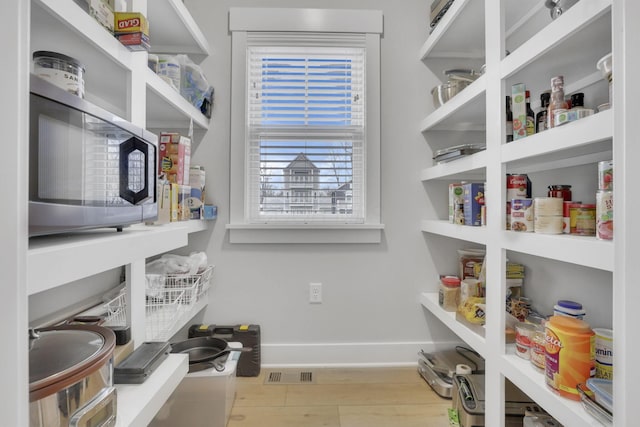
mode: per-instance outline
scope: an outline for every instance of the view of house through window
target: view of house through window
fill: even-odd
[[[310,222],[319,221],[362,222],[364,218],[364,140],[365,136],[364,115],[364,49],[359,47],[277,46],[253,46],[249,48],[248,111],[250,218],[257,222],[297,221]]]

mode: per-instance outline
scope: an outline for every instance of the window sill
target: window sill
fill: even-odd
[[[382,239],[383,224],[307,225],[237,224],[227,224],[226,227],[229,232],[229,242],[237,244],[279,244],[283,243],[292,244],[363,244],[380,243]]]

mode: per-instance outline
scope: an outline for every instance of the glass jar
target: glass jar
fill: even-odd
[[[35,51],[33,55],[34,74],[67,91],[84,99],[84,74],[85,70],[84,65],[75,59],[60,53],[47,51]]]
[[[561,198],[565,201],[571,201],[572,199],[571,185],[549,185],[548,188],[548,197],[552,197]]]
[[[439,305],[446,311],[452,312],[457,310],[460,299],[460,284],[461,282],[459,278],[455,276],[445,276],[440,279],[439,296]]]

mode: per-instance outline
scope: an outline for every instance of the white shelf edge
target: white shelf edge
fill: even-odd
[[[101,51],[128,70],[132,70],[132,53],[118,41],[115,37],[102,27],[99,23],[72,1],[48,0],[34,0],[43,8],[78,34],[78,36],[93,45],[97,50]]]
[[[504,163],[573,148],[613,138],[613,111],[610,109],[571,123],[536,134],[515,142],[501,145],[501,158]]]
[[[184,120],[188,121],[193,117],[194,124],[206,131],[209,127],[209,120],[196,108],[191,104],[166,82],[150,69],[147,69],[147,87],[176,110],[184,115]],[[152,128],[163,128],[167,126],[167,123],[163,121],[162,123],[154,121],[153,116],[148,119],[147,127]]]
[[[545,382],[544,373],[538,371],[532,366],[530,362],[521,358],[514,354],[502,355],[502,361],[499,365],[504,376],[508,378],[512,383],[518,387],[562,424],[567,427],[584,427],[588,426],[601,427],[601,425],[596,419],[586,412],[580,402],[571,400],[558,395],[548,388]]]
[[[424,220],[421,224],[421,230],[425,232],[471,242],[486,245],[488,235],[486,227],[480,226],[468,226],[449,223],[447,220]]]
[[[474,332],[456,320],[455,316],[455,312],[447,312],[440,307],[438,301],[438,293],[425,293],[420,294],[420,301],[423,306],[440,320],[459,337],[481,355],[481,356],[486,357],[486,343],[485,338]]]
[[[611,8],[612,0],[592,0],[580,2],[573,6],[570,13],[562,14],[561,19],[557,19],[551,23],[540,32],[528,40],[509,55],[504,58],[501,63],[501,78],[504,79],[514,74],[567,38],[572,34],[585,26]]]
[[[419,53],[420,60],[426,59],[437,44],[455,21],[459,14],[463,12],[464,8],[468,6],[471,0],[458,0],[453,2],[445,14],[439,22],[431,34],[428,36]]]
[[[206,229],[208,222],[194,220],[154,226],[149,226],[141,224],[128,227],[121,232],[110,229],[101,229],[78,233],[40,238],[36,238],[31,242],[27,257],[28,266],[27,283],[28,296],[113,268],[128,264],[134,259],[142,259],[184,246],[188,243],[188,234]]]
[[[420,176],[421,181],[425,181],[442,179],[465,173],[471,172],[486,168],[487,164],[487,155],[486,151],[481,151],[466,157],[445,163],[438,164],[423,170]],[[484,172],[477,176],[485,176]]]
[[[117,392],[117,410],[116,427],[143,427],[149,424],[188,372],[188,354],[170,354],[167,358],[143,384],[119,384],[115,385]]]
[[[502,240],[506,249],[559,261],[612,272],[614,268],[614,248],[613,241],[599,240],[591,236],[582,236],[566,234],[556,235],[507,231],[503,231]]]
[[[451,116],[461,109],[467,104],[482,94],[486,92],[486,76],[482,75],[471,84],[465,88],[463,90],[433,112],[422,121],[420,125],[421,132],[428,131],[444,120]],[[484,130],[483,126],[481,129],[470,128],[461,130]]]

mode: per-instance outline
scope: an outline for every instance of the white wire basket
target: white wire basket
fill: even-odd
[[[104,304],[105,309],[107,310],[107,314],[105,318],[104,326],[127,326],[126,303],[126,294],[124,290],[119,292],[117,296],[113,298]]]
[[[146,340],[167,340],[171,338],[171,332],[180,318],[191,310],[196,303],[207,296],[214,266],[209,266],[202,272],[194,275],[174,274],[146,274]]]

